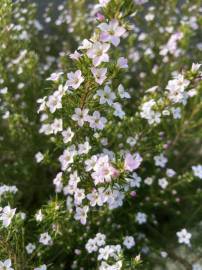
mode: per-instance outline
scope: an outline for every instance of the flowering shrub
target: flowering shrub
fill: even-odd
[[[0,219],[0,269],[12,270],[83,269],[101,270],[166,269],[202,270],[201,253],[201,195],[202,163],[201,138],[202,92],[201,49],[201,4],[199,0],[188,1],[122,0],[78,1],[68,1],[60,5],[52,3],[45,9],[43,25],[36,18],[37,6],[20,0],[13,3],[9,0],[2,0],[0,11],[1,60],[0,67],[1,152]]]

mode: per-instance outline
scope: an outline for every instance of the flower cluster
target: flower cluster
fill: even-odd
[[[63,270],[67,269],[84,270],[120,270],[170,268],[201,270],[201,187],[202,171],[201,140],[202,88],[201,53],[202,49],[201,36],[201,3],[197,0],[176,2],[172,0],[163,1],[145,0],[100,0],[70,1],[39,3],[42,9],[40,22],[36,19],[39,6],[29,3],[25,0],[1,0],[0,13],[0,56],[0,148],[1,152],[0,189],[0,269],[11,270],[25,269],[30,270]]]

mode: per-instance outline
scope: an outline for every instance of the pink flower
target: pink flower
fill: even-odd
[[[103,44],[99,42],[95,42],[89,50],[88,48],[87,55],[93,61],[93,65],[97,67],[98,66],[103,62],[109,62],[109,55],[107,53],[110,47],[110,44]]]
[[[137,169],[137,167],[138,169],[142,161],[142,157],[138,154],[140,153],[134,153],[136,154],[132,155],[130,153],[126,154],[126,156],[124,162],[124,168],[126,171],[130,171],[131,172]]]
[[[108,183],[112,181],[112,178],[115,178],[119,176],[119,171],[115,168],[114,168],[110,162],[109,157],[106,155],[99,157],[99,158],[96,163],[96,164],[93,169],[94,171],[91,175],[94,180],[95,185],[106,182],[108,182]]]
[[[100,40],[103,42],[110,42],[115,46],[117,47],[119,45],[120,41],[120,37],[124,35],[126,31],[122,26],[119,26],[119,22],[118,21],[114,19],[115,20],[110,21],[109,24],[105,23],[100,24],[99,27],[102,32],[101,31]]]
[[[100,21],[100,22],[105,20],[105,19],[104,15],[98,12],[96,15],[97,20]]]

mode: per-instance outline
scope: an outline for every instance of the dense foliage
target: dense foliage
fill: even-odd
[[[124,0],[68,0],[60,5],[53,1],[45,9],[42,22],[38,20],[38,6],[25,0],[1,0],[0,11],[0,147],[1,154],[0,181],[0,270],[96,270],[169,269],[202,270],[202,224],[201,189],[202,171],[202,73],[201,69],[202,41],[202,9],[201,0]]]

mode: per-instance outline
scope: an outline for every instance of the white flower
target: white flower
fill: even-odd
[[[167,258],[168,254],[167,252],[163,251],[161,251],[160,254],[162,258]]]
[[[143,224],[147,222],[147,215],[145,213],[139,212],[138,212],[135,219],[137,220],[135,221],[139,224]]]
[[[100,85],[102,85],[106,78],[107,78],[106,73],[107,75],[107,68],[97,68],[93,67],[92,69],[91,67],[91,71],[94,77],[96,82]]]
[[[104,88],[104,90],[99,90],[98,89],[97,94],[100,98],[100,104],[104,104],[106,103],[111,106],[112,105],[114,100],[116,97],[114,93],[115,92],[112,92],[110,87],[107,84]]]
[[[90,145],[88,141],[87,141],[83,144],[79,144],[78,147],[78,153],[79,155],[86,154],[89,152],[92,147]]]
[[[148,13],[145,17],[146,21],[152,21],[154,19],[155,15],[151,13]]]
[[[13,186],[4,185],[0,186],[0,197],[5,194],[7,193],[11,193],[15,194],[18,190],[16,186]],[[3,209],[0,207],[1,210],[0,211]]]
[[[192,266],[192,270],[202,270],[202,266],[199,264],[197,263]]]
[[[104,128],[107,121],[108,120],[104,117],[101,117],[100,113],[97,111],[95,111],[92,116],[89,116],[88,120],[91,128],[96,129],[102,130]]]
[[[79,126],[81,126],[81,128],[84,124],[84,123],[88,121],[88,116],[89,116],[88,114],[89,110],[87,109],[83,109],[83,110],[79,108],[77,108],[76,107],[75,112],[72,116],[72,120],[77,121]]]
[[[59,158],[60,164],[61,162],[61,167],[62,171],[64,171],[73,163],[75,155],[76,155],[76,152],[75,147],[70,147],[68,148],[67,148]]]
[[[51,125],[53,133],[56,134],[59,132],[61,132],[63,129],[63,120],[61,119],[56,119],[58,118],[54,119],[54,121]]]
[[[87,214],[89,210],[89,207],[87,206],[83,206],[85,207],[80,208],[82,207],[77,207],[76,210],[76,212],[74,216],[75,219],[80,221],[81,223],[81,224],[85,225],[86,223],[87,218]]]
[[[15,270],[11,267],[12,265],[11,260],[9,259],[8,259],[4,261],[0,261],[0,270]]]
[[[42,221],[44,216],[43,215],[41,209],[39,210],[38,211],[35,215],[35,217],[36,221],[41,222]]]
[[[185,89],[189,86],[190,82],[190,81],[184,78],[184,75],[178,74],[178,75],[174,77],[174,79],[169,81],[166,87],[166,88],[169,92],[168,93],[168,98],[174,103],[181,103],[186,104],[186,103],[188,96],[186,92],[185,93]]]
[[[92,44],[89,40],[85,39],[82,41],[82,43],[81,47],[80,45],[78,49],[80,50],[89,49],[92,47]]]
[[[148,120],[149,124],[157,124],[161,122],[161,118],[160,120],[161,115],[160,113],[153,110],[154,105],[156,104],[154,100],[155,99],[150,99],[152,100],[146,101],[146,102],[142,104],[140,115],[143,118]]]
[[[178,242],[181,244],[185,244],[189,246],[190,244],[190,240],[192,236],[191,233],[189,233],[186,229],[182,229],[182,230],[176,233],[176,234],[178,238]]]
[[[75,51],[75,52],[69,55],[70,59],[75,60],[77,60],[83,55],[81,54],[77,51]]]
[[[122,105],[118,102],[114,102],[116,103],[112,103],[114,104],[112,105],[114,109],[114,111],[113,115],[114,115],[120,118],[121,119],[123,119],[125,115],[125,113],[122,108]]]
[[[127,249],[131,249],[135,244],[135,241],[133,237],[131,236],[126,236],[124,239],[123,245],[126,246]]]
[[[53,133],[52,126],[51,124],[43,124],[40,129],[39,132],[41,133],[45,133],[43,134],[49,135]]]
[[[150,186],[150,184],[151,186],[153,182],[153,178],[151,177],[147,177],[146,179],[145,177],[144,183]]]
[[[15,209],[11,209],[11,208],[9,205],[3,208],[1,213],[0,214],[0,220],[2,221],[3,227],[8,227],[10,225],[13,218],[15,214],[16,210],[16,207]]]
[[[168,159],[162,154],[159,155],[154,157],[155,165],[163,168],[165,167],[167,162],[168,162]]]
[[[176,56],[176,57],[179,56],[180,52],[180,50],[178,48],[178,42],[183,38],[184,34],[181,32],[173,32],[168,41],[165,45],[161,46],[160,55],[164,56],[164,57],[168,55],[169,54]],[[172,32],[173,28],[171,31]]]
[[[181,108],[171,108],[171,112],[172,112],[174,120],[175,119],[180,119],[182,115],[181,114]]]
[[[70,129],[72,128],[67,128],[69,129],[65,130],[62,132],[63,140],[64,143],[67,143],[71,141],[74,135],[74,132]]]
[[[137,143],[137,141],[138,137],[136,136],[134,137],[128,137],[126,142],[132,147]]]
[[[8,88],[7,87],[3,87],[5,88],[0,89],[0,94],[7,94],[8,92]]]
[[[128,60],[126,58],[122,57],[120,57],[117,62],[117,66],[121,69],[127,69],[128,67]]]
[[[62,107],[62,97],[60,93],[58,92],[60,91],[56,91],[52,94],[54,95],[50,95],[47,102],[46,103],[47,107],[49,108],[51,113],[54,113],[57,109],[61,109]]]
[[[83,78],[82,74],[80,70],[75,71],[77,72],[71,72],[67,74],[67,77],[68,79],[66,83],[66,86],[71,87],[74,89],[78,89],[83,82],[84,80],[84,76]]]
[[[192,171],[193,169],[194,176],[199,177],[197,178],[202,179],[202,165],[198,165],[196,166],[192,166]]]
[[[110,263],[110,265],[104,261],[102,261],[100,266],[99,269],[100,270],[121,270],[123,265],[122,261],[120,260],[118,261],[114,264],[112,266]]]
[[[49,81],[58,81],[60,77],[63,73],[64,72],[58,72],[56,73],[52,73],[49,78],[46,79]]]
[[[127,92],[125,90],[122,84],[121,83],[118,87],[118,92],[120,97],[124,99],[124,98],[129,99],[130,99],[130,94]]]
[[[141,177],[138,176],[137,173],[134,172],[132,175],[132,178],[127,178],[128,183],[129,181],[130,187],[135,187],[139,188],[141,185],[141,181],[142,181]]]
[[[97,232],[95,239],[97,246],[99,246],[100,247],[105,245],[106,237],[104,234],[98,233]]]
[[[32,254],[35,249],[36,249],[36,245],[31,243],[30,243],[25,247],[28,254]]]
[[[191,69],[192,72],[197,72],[200,68],[202,65],[197,63],[193,63]]]
[[[53,184],[55,185],[55,189],[56,193],[58,193],[62,191],[63,187],[62,176],[62,172],[59,172],[53,180]]]
[[[93,170],[95,170],[98,158],[96,157],[98,156],[93,155],[95,156],[93,156],[89,159],[85,161],[86,168],[85,168],[87,172]]]
[[[104,247],[99,249],[98,261],[99,260],[108,260],[109,257],[114,258],[116,260],[118,259],[121,251],[121,246],[119,245],[108,245]]]
[[[75,205],[81,205],[83,200],[85,199],[85,191],[86,190],[82,189],[77,188],[75,191],[74,196],[74,201]]]
[[[158,182],[159,186],[163,189],[167,189],[166,188],[168,185],[168,180],[167,182],[166,178],[162,178],[158,180]]]
[[[176,175],[176,173],[173,169],[169,169],[169,167],[166,171],[166,175],[169,177],[172,177]]]
[[[45,264],[43,265],[42,265],[36,268],[33,269],[35,270],[47,270],[47,266]]]
[[[85,247],[88,252],[88,253],[92,253],[97,251],[98,249],[98,247],[96,243],[95,239],[89,239],[85,246]]]
[[[40,235],[39,242],[46,246],[48,246],[52,245],[53,241],[52,243],[52,239],[50,235],[46,232],[41,234]]]
[[[109,62],[109,55],[107,53],[110,47],[110,44],[104,44],[99,42],[95,42],[92,46],[92,48],[88,49],[87,54],[87,55],[91,60],[92,58],[93,64],[94,66],[98,66],[103,62]]]
[[[111,0],[99,0],[99,3],[101,7],[105,7],[109,2]]]
[[[109,245],[107,246],[103,247],[105,248],[100,248],[99,251],[98,260],[108,260],[108,259],[112,253],[113,251],[113,250]]]
[[[37,100],[37,103],[40,104],[37,112],[38,113],[45,110],[46,106],[46,101],[47,97],[46,96]]]
[[[112,20],[108,23],[110,24],[104,23],[102,23],[97,27],[102,31],[100,35],[100,40],[103,42],[111,42],[114,46],[118,46],[120,42],[120,37],[124,35],[126,31],[122,26],[119,26],[119,22],[115,19]]]
[[[105,234],[97,233],[94,239],[89,239],[85,247],[86,247],[86,248],[89,253],[95,252],[99,249],[97,248],[105,245],[106,236],[104,235]]]
[[[44,155],[40,152],[39,152],[35,154],[35,158],[37,163],[39,163],[44,159]]]

